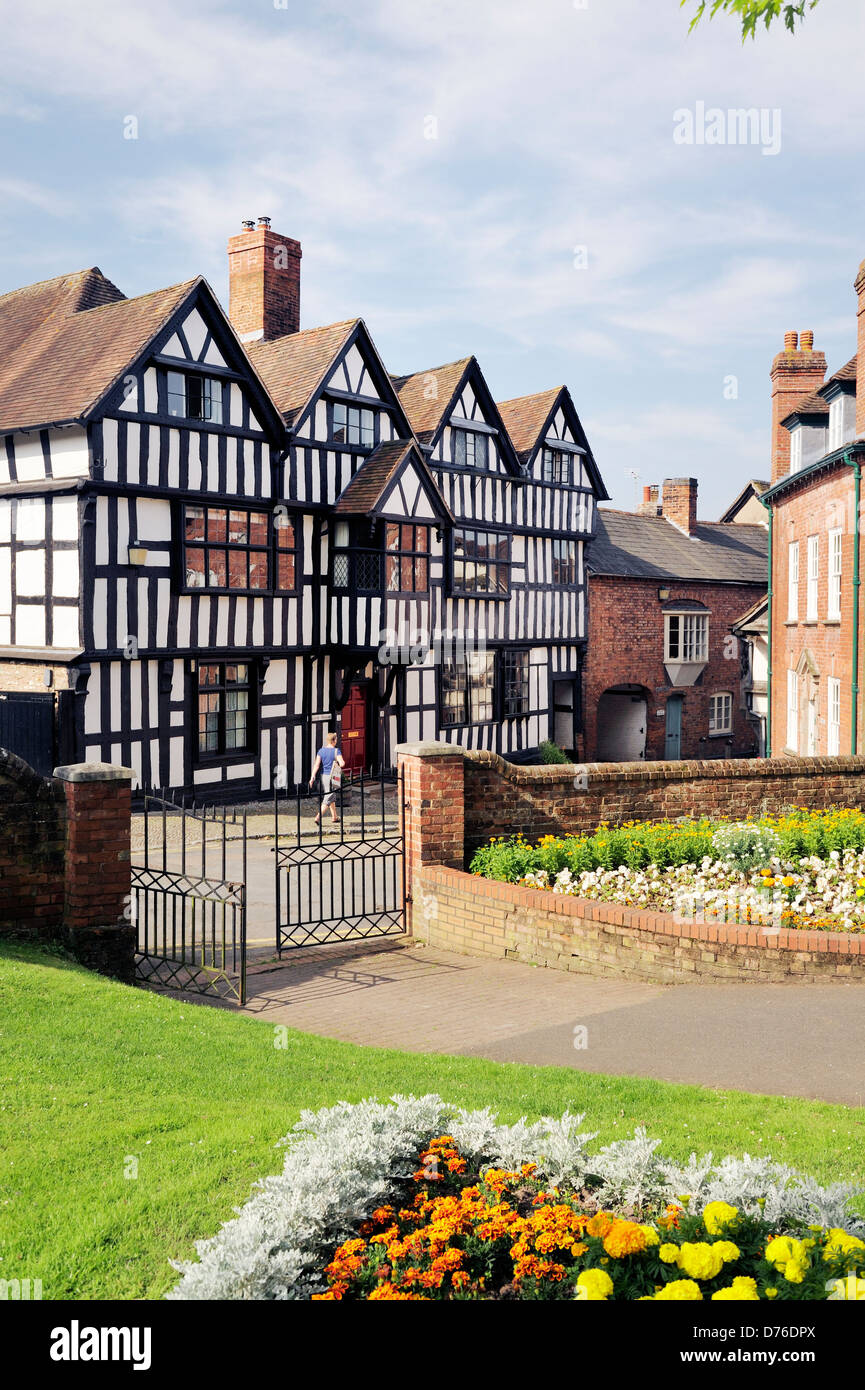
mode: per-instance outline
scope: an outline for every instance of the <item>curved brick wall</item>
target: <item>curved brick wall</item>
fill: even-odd
[[[865,934],[835,933],[683,922],[671,915],[636,910],[501,883],[442,866],[425,865],[416,870],[412,893],[412,935],[435,946],[464,954],[510,958],[562,970],[677,983],[697,978],[745,982],[800,981],[865,981]]]

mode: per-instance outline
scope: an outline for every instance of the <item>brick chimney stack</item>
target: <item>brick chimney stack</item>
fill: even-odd
[[[694,478],[664,479],[663,488],[661,514],[689,535],[695,535],[697,523],[697,499],[698,481]]]
[[[270,230],[270,218],[260,216],[256,227],[252,221],[243,221],[244,230],[230,238],[228,244],[229,268],[229,317],[242,342],[268,340],[299,331],[301,243]]]
[[[856,437],[865,436],[865,260],[860,265],[855,283],[858,299],[857,379],[856,402]]]
[[[791,411],[800,398],[817,390],[824,383],[826,372],[826,355],[813,349],[813,332],[805,331],[800,335],[793,331],[785,333],[784,348],[774,359],[770,375],[771,381],[772,437],[771,480],[773,484],[790,472],[790,434],[780,423]],[[865,325],[860,317],[860,334],[865,334]],[[863,313],[863,301],[860,296],[860,315]]]
[[[642,502],[638,507],[637,511],[639,515],[656,516],[660,515],[659,496],[659,487],[656,485],[645,485],[643,488],[643,495]]]

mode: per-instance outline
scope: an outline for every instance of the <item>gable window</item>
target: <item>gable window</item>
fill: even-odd
[[[722,692],[710,696],[709,705],[709,735],[729,734],[732,729],[732,693]]]
[[[827,615],[829,619],[840,619],[841,615],[842,543],[842,530],[838,528],[830,531],[828,535],[829,557],[829,574]]]
[[[554,585],[561,587],[574,587],[578,581],[577,554],[577,542],[573,540],[553,540],[552,545],[552,581]]]
[[[797,540],[788,545],[788,594],[787,621],[794,622],[798,620],[799,557],[799,544]]]
[[[530,713],[529,681],[530,665],[530,654],[528,650],[505,649],[502,654],[503,694],[503,709],[505,717],[515,717]]]
[[[510,539],[507,533],[492,532],[458,528],[453,532],[453,592],[468,594],[486,594],[496,598],[510,593]]]
[[[806,621],[816,621],[818,617],[819,589],[819,536],[813,535],[807,538],[807,576],[806,599]]]
[[[351,406],[341,402],[334,402],[332,410],[332,440],[368,448],[373,447],[375,440],[375,418],[372,409]]]
[[[385,586],[388,592],[409,593],[427,593],[429,588],[430,530],[429,526],[416,526],[409,524],[385,523]]]
[[[446,727],[469,724],[473,725],[493,722],[495,709],[495,659],[493,651],[481,650],[443,659],[441,669],[441,726]]]
[[[801,426],[797,426],[791,431],[790,448],[790,473],[800,470],[802,466],[803,450],[803,432]]]
[[[271,589],[294,590],[296,581],[296,534],[294,525],[287,516],[275,519],[272,543],[269,512],[244,509],[188,505],[183,508],[183,571],[186,588],[257,592]]]
[[[709,615],[705,613],[684,612],[665,614],[665,663],[704,663],[708,661],[708,637]]]
[[[542,457],[542,476],[543,480],[569,486],[572,481],[572,463],[570,455],[565,451],[544,447]]]
[[[168,370],[166,374],[167,408],[169,415],[181,418],[205,421],[216,424],[223,424],[223,384],[219,380],[194,374]]]
[[[488,442],[486,434],[460,429],[454,429],[454,460],[457,465],[469,468],[484,470],[488,468]]]
[[[253,734],[251,712],[252,685],[249,665],[232,663],[207,663],[198,666],[197,712],[198,716],[198,754],[203,758],[247,751],[251,750]]]

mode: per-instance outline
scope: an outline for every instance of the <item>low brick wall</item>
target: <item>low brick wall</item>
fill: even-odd
[[[735,818],[779,811],[798,803],[818,810],[832,806],[859,807],[865,803],[865,756],[720,760],[691,760],[672,762],[534,766],[514,766],[492,752],[474,751],[465,753],[465,851],[467,864],[474,850],[494,836],[508,836],[520,831],[530,840],[545,834],[590,831],[603,821],[615,825],[633,819],[656,820],[701,814]]]
[[[30,935],[36,930],[44,933],[57,927],[63,920],[65,893],[66,804],[61,783],[41,777],[19,758],[4,749],[0,749],[0,933]]]
[[[578,973],[616,976],[656,982],[719,980],[758,983],[785,981],[865,981],[865,935],[682,922],[672,915],[640,911],[487,880],[447,867],[428,864],[415,868],[411,907],[411,934],[430,945],[468,955],[507,958]]]

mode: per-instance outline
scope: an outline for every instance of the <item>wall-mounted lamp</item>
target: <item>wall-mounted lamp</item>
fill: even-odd
[[[131,542],[128,548],[128,552],[127,561],[130,566],[142,566],[146,565],[148,552],[146,548],[140,546],[135,542]]]
[[[658,597],[660,601],[667,601],[670,597],[670,589],[665,587],[658,588]]]

